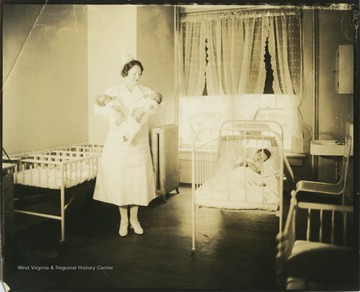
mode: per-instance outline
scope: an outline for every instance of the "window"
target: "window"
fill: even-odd
[[[301,17],[299,9],[279,9],[265,10],[257,9],[252,11],[236,10],[181,15],[180,19],[182,62],[182,91],[179,100],[179,107],[180,145],[185,148],[191,145],[197,131],[206,127],[219,127],[224,120],[231,119],[275,119],[283,125],[285,134],[285,150],[289,152],[302,152],[302,122],[298,107],[301,101],[302,69],[302,58],[300,42],[301,36]]]

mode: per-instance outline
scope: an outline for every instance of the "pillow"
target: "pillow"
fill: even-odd
[[[268,148],[271,154],[270,158],[263,163],[262,168],[261,174],[265,176],[271,175],[277,173],[280,169],[280,159],[279,148],[277,147],[271,147],[273,148]]]

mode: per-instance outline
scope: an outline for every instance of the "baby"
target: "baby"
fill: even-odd
[[[137,102],[136,107],[133,111],[132,116],[136,121],[140,123],[144,114],[156,110],[157,106],[162,102],[162,95],[156,92],[152,92],[149,94],[144,96]]]
[[[271,154],[271,152],[267,149],[258,149],[255,153],[252,159],[246,159],[244,160],[242,156],[235,164],[235,167],[249,167],[249,168],[257,173],[261,174],[262,166],[263,162],[264,162],[270,158]]]
[[[154,92],[146,96],[138,101],[135,108],[130,116],[127,114],[119,100],[115,97],[108,95],[103,94],[96,97],[96,105],[107,110],[110,114],[110,122],[116,126],[122,142],[130,144],[137,133],[140,129],[140,123],[145,113],[156,109],[158,103],[162,102],[162,96],[158,93]]]
[[[153,92],[149,94],[144,96],[144,98],[139,101],[137,105],[137,108],[142,107],[146,107],[146,110],[153,110],[156,106],[156,104],[160,104],[162,100],[162,95],[156,92]],[[122,111],[122,107],[120,103],[115,99],[117,98],[109,95],[103,94],[102,95],[98,95],[96,98],[96,102],[98,106],[103,107],[103,106],[107,106],[119,112]]]
[[[147,99],[151,100],[156,101],[157,104],[160,104],[162,101],[162,96],[161,94],[156,92],[153,92],[145,96],[145,99]]]
[[[117,101],[115,97],[109,95],[101,94],[103,95],[98,95],[95,100],[97,105],[100,107],[106,107],[111,113],[111,115],[114,115],[116,120],[115,123],[118,127],[125,118],[125,114],[121,105],[119,101]]]

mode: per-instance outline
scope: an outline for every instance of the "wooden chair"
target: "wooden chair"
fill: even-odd
[[[329,291],[334,290],[344,291],[349,290],[358,290],[358,257],[357,253],[353,247],[355,239],[354,234],[353,207],[333,204],[326,204],[297,201],[295,191],[293,191],[289,211],[284,230],[278,234],[278,252],[276,256],[278,288],[281,290],[325,290]]]
[[[316,201],[324,199],[337,200],[334,202],[344,204],[345,195],[344,195],[346,188],[348,176],[349,162],[350,155],[351,151],[351,137],[347,136],[345,140],[343,157],[342,159],[341,172],[339,180],[335,183],[330,183],[315,181],[303,180],[299,181],[296,185],[295,195],[298,200],[312,201],[314,200]],[[311,193],[311,195],[307,195],[305,200],[300,197],[305,193]]]

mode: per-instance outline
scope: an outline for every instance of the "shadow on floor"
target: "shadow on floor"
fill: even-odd
[[[105,291],[128,288],[147,289],[192,289],[245,290],[276,290],[275,268],[276,236],[278,229],[278,218],[271,214],[264,214],[253,212],[224,211],[216,209],[201,208],[197,213],[196,252],[192,255],[191,248],[192,236],[191,189],[183,185],[179,194],[168,195],[166,203],[160,198],[155,200],[147,207],[141,207],[139,213],[140,220],[145,232],[141,237],[130,231],[128,236],[122,238],[118,235],[119,221],[119,212],[116,206],[91,200],[91,195],[81,203],[67,211],[66,224],[66,241],[60,244],[60,223],[53,220],[44,220],[35,224],[26,224],[25,215],[16,215],[15,221],[22,222],[15,230],[11,260],[6,263],[5,280],[13,291],[42,291],[47,290],[68,291],[72,290]]]

